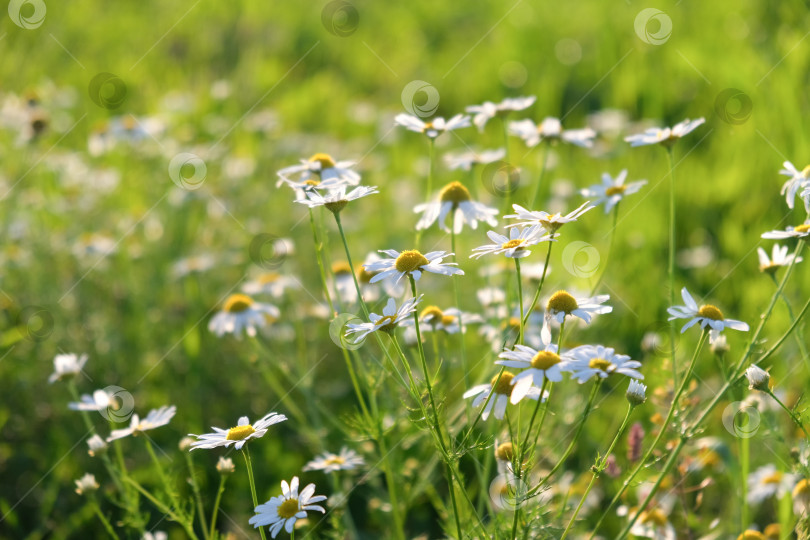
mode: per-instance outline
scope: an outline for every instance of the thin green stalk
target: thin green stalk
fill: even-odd
[[[675,261],[676,233],[675,229],[676,215],[674,170],[673,151],[672,146],[666,147],[670,167],[669,184],[670,189],[669,206],[669,239],[668,262],[669,298],[669,306],[675,306]],[[671,360],[673,376],[673,385],[678,386],[678,377],[676,360],[675,355],[676,321],[672,320],[670,326],[670,342]]]
[[[197,481],[191,456],[191,452],[182,451],[184,455],[188,468],[190,477],[190,481],[197,506],[198,517],[205,540],[209,540],[209,535],[206,526],[206,522],[204,512],[204,506]]]
[[[610,235],[608,251],[603,264],[602,265],[602,271],[597,281],[591,289],[590,296],[593,296],[596,290],[601,283],[607,270],[608,263],[609,263],[613,248],[615,235],[617,227],[617,222],[619,207],[619,202],[617,202],[613,209],[613,224]]]
[[[459,295],[458,280],[453,279],[453,285],[456,307],[459,311],[458,317],[459,329],[460,352],[461,356],[461,363],[465,388],[468,387],[468,373],[466,357],[465,336]],[[456,239],[455,227],[451,225],[451,247],[454,258],[454,262],[457,262]]]
[[[533,312],[538,300],[547,274],[553,242],[548,242],[548,248],[544,264],[543,272],[541,278],[541,279],[534,297],[523,319],[524,326]]]
[[[612,442],[603,457],[597,460],[596,464],[592,469],[592,477],[585,491],[582,496],[578,505],[563,533],[561,540],[565,539],[574,523],[594,484],[597,479],[604,470],[606,466],[608,457],[610,456],[613,449],[624,432],[635,405],[629,404],[623,421]]]
[[[209,537],[214,537],[216,528],[216,523],[218,515],[219,508],[222,496],[225,490],[225,486],[227,475],[220,475],[220,481],[219,486],[215,500],[213,508],[211,517],[209,533]]]
[[[538,179],[535,185],[533,194],[531,198],[531,205],[530,209],[536,208],[539,203],[540,190],[546,170],[547,160],[549,152],[549,144],[547,139],[540,142],[543,148],[542,159]]]
[[[310,223],[312,231],[314,244],[316,251],[316,257],[318,264],[323,291],[329,305],[332,317],[336,316],[336,312],[329,292],[323,260],[323,245],[318,238],[314,217],[313,210],[309,208]]]
[[[740,453],[741,507],[741,526],[740,530],[746,530],[750,523],[749,518],[749,511],[747,495],[747,481],[750,468],[750,437],[744,436],[740,438]]]
[[[520,318],[519,331],[519,339],[518,343],[522,345],[524,344],[524,308],[522,288],[522,284],[519,258],[514,258],[516,272],[517,282],[517,286],[519,301]]]
[[[158,472],[158,475],[170,499],[173,506],[179,510],[180,510],[180,504],[178,496],[170,482],[156,454],[155,453],[150,440],[146,435],[144,439],[148,452]]]
[[[810,368],[810,355],[803,339],[801,335],[797,333],[794,336],[802,358],[809,370]],[[795,323],[795,317],[790,303],[784,293],[779,293],[787,310],[791,323]],[[771,272],[770,276],[776,286],[778,287],[778,282],[773,272]]]
[[[770,387],[766,392],[771,396],[790,417],[793,422],[802,430],[807,440],[810,440],[810,436],[805,428],[803,423],[800,418],[777,397]]]
[[[193,540],[198,540],[198,538],[194,532],[193,526],[180,516],[174,512],[171,507],[162,502],[150,493],[132,478],[127,476],[123,480],[130,484],[149,501],[153,504],[162,512],[167,515],[174,521],[180,524],[184,529],[189,537]]]
[[[249,444],[245,444],[242,449],[242,451],[246,464],[252,499],[254,507],[255,508],[259,506],[256,490],[252,462],[248,448]],[[266,536],[263,527],[259,527],[259,530],[262,540],[266,540]]]
[[[92,500],[91,505],[99,519],[102,523],[105,529],[111,538],[118,540],[118,536],[108,519],[104,515],[95,497],[93,497]]]

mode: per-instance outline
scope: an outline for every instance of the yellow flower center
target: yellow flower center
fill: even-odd
[[[279,517],[285,520],[294,517],[298,513],[299,509],[299,502],[297,498],[286,499],[281,505],[278,506],[277,511]]]
[[[751,530],[747,530],[738,536],[738,540],[764,540],[767,538],[763,534],[758,531]]]
[[[325,460],[323,461],[327,465],[341,465],[345,464],[346,461],[344,457],[338,456],[331,456]]]
[[[659,526],[663,526],[667,524],[667,517],[664,512],[660,509],[653,509],[653,510],[642,512],[639,518],[640,522],[644,524],[653,524]]]
[[[514,240],[510,240],[507,242],[502,244],[501,248],[504,249],[509,249],[514,248],[523,249],[521,248],[520,247],[522,243],[523,245],[524,240],[520,239],[512,239]]]
[[[362,267],[358,270],[357,274],[359,282],[364,284],[368,284],[374,275],[366,270]]]
[[[309,159],[310,162],[317,162],[320,164],[321,170],[334,167],[336,164],[333,158],[329,154],[323,153],[317,153],[312,156]]]
[[[332,265],[332,273],[336,275],[345,274],[351,275],[351,268],[348,262],[337,262]]]
[[[465,202],[471,200],[471,196],[469,191],[464,185],[457,181],[455,181],[448,184],[440,191],[440,202],[452,202],[454,207],[458,206],[460,202]]]
[[[436,306],[431,305],[425,308],[420,314],[420,318],[426,320],[430,318],[435,321],[435,320],[439,320],[445,316],[442,310]]]
[[[610,361],[600,358],[594,358],[589,361],[589,367],[593,369],[598,369],[602,371],[606,372],[614,365]]]
[[[267,284],[276,282],[281,277],[279,273],[276,273],[267,273],[263,274],[258,277],[257,281],[262,284]]]
[[[623,194],[626,189],[626,185],[621,185],[619,186],[612,186],[606,189],[605,194],[608,196],[619,195]]]
[[[497,459],[503,461],[512,461],[514,454],[513,444],[510,442],[506,442],[499,445],[496,450],[495,454]]]
[[[762,478],[761,483],[764,484],[779,484],[782,479],[782,472],[776,471]]]
[[[547,370],[560,362],[561,360],[560,356],[553,352],[549,351],[540,351],[531,359],[531,364],[532,368],[540,370]]]
[[[803,224],[801,225],[797,226],[793,229],[797,232],[802,233],[807,233],[810,229],[810,224]]]
[[[452,315],[446,315],[441,318],[441,322],[443,326],[448,326],[452,325],[455,321],[456,317]]]
[[[547,307],[548,311],[564,312],[562,313],[570,314],[579,307],[575,298],[566,291],[564,290],[560,290],[552,295],[548,302]]]
[[[760,265],[760,270],[761,272],[770,273],[774,273],[779,269],[780,265],[772,263],[768,263],[770,264]]]
[[[306,186],[316,186],[320,185],[320,181],[318,180],[313,179],[309,179],[307,180],[306,180],[302,183]]]
[[[807,479],[803,479],[797,483],[793,490],[793,497],[795,498],[802,497],[806,497],[810,496],[810,483]]]
[[[407,250],[400,253],[395,262],[395,266],[398,271],[404,273],[411,273],[425,265],[429,262],[424,255],[417,250]]]
[[[379,330],[384,332],[391,333],[396,326],[394,321],[396,320],[396,315],[391,316],[386,316],[382,318],[376,323]]]
[[[232,313],[238,313],[243,312],[250,308],[253,303],[252,299],[246,295],[237,293],[230,296],[226,299],[223,309],[227,312]]]
[[[491,384],[493,388],[492,392],[499,394],[510,396],[513,388],[511,384],[514,376],[512,373],[504,371],[500,377],[500,379],[497,374],[491,381]]]
[[[249,424],[247,425],[234,427],[229,429],[226,436],[226,440],[232,440],[236,441],[243,440],[257,431]]]
[[[765,538],[770,539],[774,539],[778,540],[781,538],[780,529],[780,524],[776,523],[773,523],[765,527],[763,531]]]
[[[810,177],[810,165],[807,165],[802,171],[802,176],[806,178]]]
[[[708,304],[701,307],[698,311],[698,315],[702,317],[714,320],[724,320],[723,314],[717,307],[713,305]]]

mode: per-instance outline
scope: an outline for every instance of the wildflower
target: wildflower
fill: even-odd
[[[712,353],[722,359],[730,349],[727,339],[725,335],[720,335],[713,340],[710,345],[710,349]]]
[[[536,349],[525,345],[515,344],[514,350],[504,349],[499,355],[500,360],[494,363],[508,367],[522,369],[523,371],[513,377],[511,383],[515,386],[510,397],[514,405],[524,397],[533,384],[539,388],[543,386],[546,378],[552,382],[558,382],[562,380],[562,373],[569,371],[572,358],[569,352],[561,355],[557,346],[551,342],[551,334],[548,326],[544,326],[541,331],[540,347]]]
[[[479,258],[484,255],[491,254],[502,254],[507,257],[516,259],[526,257],[532,253],[527,248],[542,242],[549,242],[556,241],[556,235],[552,234],[543,234],[543,228],[536,225],[524,227],[523,229],[511,228],[509,231],[509,237],[495,232],[496,231],[490,231],[486,234],[493,243],[477,247],[473,249],[473,253],[469,258]]]
[[[288,289],[296,289],[300,287],[300,282],[294,278],[280,274],[276,272],[267,272],[259,275],[242,286],[242,291],[249,295],[253,295],[266,294],[274,298],[281,298]]]
[[[276,537],[283,527],[289,533],[292,533],[296,520],[305,518],[307,511],[318,511],[325,513],[324,507],[312,504],[326,500],[326,496],[320,495],[314,495],[315,485],[311,483],[298,493],[299,481],[298,477],[293,477],[289,485],[285,480],[281,481],[282,496],[273,497],[263,504],[259,505],[255,508],[256,515],[250,518],[248,522],[256,528],[269,525],[272,538]]]
[[[563,130],[560,119],[553,117],[547,117],[537,126],[532,120],[526,119],[510,123],[509,128],[510,133],[519,137],[523,140],[528,147],[533,147],[545,140],[554,141],[560,140],[580,147],[589,148],[593,147],[593,140],[596,136],[596,132],[590,128]]]
[[[51,383],[69,376],[74,376],[80,373],[88,358],[86,354],[78,355],[71,353],[66,354],[59,354],[54,357],[54,371],[47,380]]]
[[[667,147],[673,146],[675,142],[689,133],[705,122],[705,118],[701,118],[694,120],[686,119],[672,127],[658,128],[656,127],[648,129],[642,133],[629,136],[624,139],[626,142],[630,142],[633,147],[656,144],[661,144]]]
[[[780,498],[792,490],[795,480],[795,476],[791,474],[778,471],[775,465],[769,464],[759,468],[748,476],[748,494],[747,499],[750,504],[758,504],[771,497],[776,495]]]
[[[224,476],[232,474],[235,470],[235,466],[231,458],[220,456],[216,465],[216,469],[219,474]]]
[[[227,333],[232,333],[236,338],[241,338],[243,328],[249,337],[255,337],[257,328],[263,327],[279,319],[280,311],[276,306],[269,304],[256,302],[249,296],[237,293],[229,296],[224,303],[222,309],[209,322],[208,329],[219,337]]]
[[[769,381],[770,377],[767,371],[763,370],[754,364],[751,364],[745,373],[745,375],[749,383],[749,389],[755,389],[768,392],[769,388]]]
[[[487,101],[480,105],[467,106],[466,111],[475,115],[473,121],[481,132],[488,121],[496,116],[504,116],[510,112],[524,110],[531,106],[536,100],[536,96],[527,96],[529,97],[508,98],[497,104],[489,101]]]
[[[357,334],[354,343],[358,343],[367,337],[371,332],[382,331],[390,334],[399,326],[408,326],[414,322],[410,316],[416,310],[416,306],[422,298],[422,294],[417,298],[412,298],[403,302],[402,306],[397,308],[395,299],[389,298],[381,316],[374,313],[369,314],[370,322],[357,324],[346,324],[347,329],[346,336],[353,334]]]
[[[530,387],[527,393],[519,399],[510,398],[513,394],[516,388],[511,384],[515,375],[505,370],[500,376],[495,375],[489,384],[476,385],[462,395],[464,399],[476,396],[472,403],[472,407],[477,407],[484,403],[491,394],[494,395],[488,402],[481,416],[485,421],[494,409],[494,415],[497,420],[503,420],[507,404],[510,401],[514,404],[518,403],[523,397],[527,397],[536,401],[540,396],[540,388]],[[542,401],[545,402],[548,397],[547,390],[543,395]]]
[[[810,165],[799,171],[790,161],[785,161],[783,164],[784,169],[780,170],[780,174],[790,178],[782,187],[780,193],[786,197],[787,204],[790,209],[794,209],[795,196],[799,189],[803,189],[801,196],[804,202],[805,208],[808,214],[810,214],[810,191],[807,189],[810,188]]]
[[[599,295],[592,297],[588,297],[576,298],[564,290],[560,290],[552,295],[548,301],[546,309],[548,317],[554,319],[559,323],[563,322],[566,316],[575,316],[581,319],[586,323],[590,323],[592,315],[609,313],[613,310],[612,306],[601,305],[610,299],[610,295]]]
[[[632,463],[637,461],[642,458],[643,443],[645,432],[641,422],[635,422],[630,429],[627,438],[627,460]],[[640,392],[636,392],[636,396],[640,395],[646,399],[646,386],[631,379],[630,386],[642,387],[644,391]],[[630,388],[628,387],[627,398],[630,402]]]
[[[570,354],[572,358],[569,368],[573,378],[583,383],[595,376],[606,378],[613,373],[622,374],[634,379],[644,379],[643,375],[634,369],[641,366],[640,362],[631,360],[629,355],[615,354],[614,349],[600,346],[584,345],[571,350]]]
[[[775,244],[772,249],[772,257],[769,258],[766,251],[760,247],[758,249],[759,267],[760,271],[765,273],[774,274],[780,267],[787,266],[793,263],[798,263],[804,260],[800,257],[796,258],[793,254],[788,254],[788,247]]]
[[[446,223],[446,219],[449,213],[453,218],[453,232],[457,234],[461,232],[463,224],[467,223],[472,229],[476,229],[479,221],[483,221],[494,227],[497,223],[496,217],[498,211],[472,199],[469,190],[461,183],[456,181],[448,184],[439,192],[437,200],[416,206],[413,211],[423,214],[416,226],[416,230],[424,230],[438,220],[440,228],[447,232],[451,232]]]
[[[240,417],[236,426],[227,430],[213,427],[214,433],[202,434],[203,435],[188,434],[192,437],[196,437],[197,441],[193,442],[191,446],[190,451],[201,448],[206,449],[210,449],[222,446],[227,447],[234,445],[235,449],[240,450],[249,440],[263,437],[267,432],[269,427],[287,420],[286,416],[271,411],[252,425],[247,416]]]
[[[104,440],[99,436],[99,435],[95,434],[87,440],[88,450],[88,454],[92,457],[99,455],[106,451],[108,446]]]
[[[321,470],[328,473],[344,470],[352,470],[365,465],[363,458],[354,451],[342,446],[339,454],[335,454],[328,452],[323,453],[315,459],[309,462],[302,471]]]
[[[523,220],[506,226],[507,228],[525,226],[540,225],[550,233],[554,233],[565,224],[575,221],[582,215],[595,207],[589,201],[584,203],[575,210],[564,216],[560,213],[551,213],[544,211],[531,211],[524,208],[517,204],[513,204],[513,208],[516,213],[509,215],[505,215],[504,218],[511,219]]]
[[[609,173],[602,173],[602,184],[593,185],[588,188],[580,190],[580,194],[587,198],[596,198],[595,205],[604,204],[604,209],[606,214],[610,212],[625,196],[638,192],[647,182],[646,180],[640,180],[626,184],[624,183],[627,176],[627,169],[623,169],[614,180]]]
[[[748,529],[742,533],[737,537],[737,540],[766,540],[766,536],[762,533],[756,530],[752,529]]]
[[[214,267],[216,263],[216,259],[211,255],[207,254],[189,257],[178,260],[172,266],[172,275],[178,278],[184,277],[193,273],[202,273]]]
[[[96,491],[100,487],[95,478],[93,474],[87,473],[77,480],[75,480],[76,488],[76,494],[82,495],[86,493],[90,493]]]
[[[792,491],[792,495],[794,506],[794,513],[799,516],[805,516],[810,508],[810,482],[806,479],[800,479],[794,487]]]
[[[412,276],[415,282],[419,280],[423,271],[450,276],[455,275],[464,275],[464,271],[455,267],[458,263],[442,263],[443,259],[454,254],[441,251],[434,251],[423,254],[417,250],[408,250],[400,252],[393,250],[380,250],[381,253],[388,255],[389,259],[382,259],[363,265],[368,272],[378,272],[369,282],[375,283],[384,279],[396,277],[395,282],[399,282],[405,276]]]
[[[306,191],[306,198],[295,201],[313,208],[320,206],[324,206],[333,213],[337,214],[344,209],[349,202],[368,196],[368,195],[378,193],[376,186],[371,187],[365,186],[359,186],[347,193],[347,188],[344,184],[334,189],[327,191],[326,195],[312,191]]]
[[[155,532],[146,531],[143,536],[141,540],[168,540],[168,534],[163,531],[153,531]]]
[[[504,148],[491,150],[484,150],[480,152],[469,151],[461,154],[448,154],[444,156],[444,160],[447,167],[451,170],[455,170],[460,169],[466,171],[470,171],[474,165],[488,164],[505,159],[506,152]]]
[[[424,322],[426,326],[423,330],[430,329],[436,331],[443,331],[449,334],[455,334],[466,330],[466,324],[473,324],[482,323],[483,319],[480,315],[473,313],[463,312],[457,308],[453,307],[442,310],[436,306],[429,306],[420,313],[420,321]],[[460,318],[464,326],[463,330],[459,322]]]
[[[746,323],[731,319],[726,319],[721,311],[715,305],[707,304],[699,307],[685,287],[681,291],[685,306],[674,306],[667,309],[668,313],[671,315],[668,320],[672,320],[682,318],[692,319],[682,327],[681,334],[689,328],[699,323],[702,328],[711,328],[711,341],[714,341],[725,328],[742,331],[748,331],[749,327]]]
[[[176,406],[164,406],[160,408],[151,410],[142,421],[137,414],[132,414],[130,425],[128,428],[113,430],[107,438],[107,442],[123,438],[130,435],[136,436],[143,432],[157,428],[168,424],[171,419],[176,413]]]
[[[427,122],[426,122],[415,116],[403,113],[396,115],[394,121],[395,125],[404,127],[411,131],[425,134],[429,139],[434,139],[445,132],[466,127],[470,127],[470,118],[466,115],[458,114],[447,120],[441,117],[437,117]]]
[[[283,168],[277,172],[280,179],[277,183],[277,187],[284,183],[292,184],[296,179],[298,183],[306,184],[308,181],[313,187],[325,182],[330,186],[336,186],[340,184],[357,185],[360,180],[360,175],[350,168],[356,164],[352,161],[336,161],[327,153],[316,153],[307,160],[301,160],[300,164]]]
[[[97,390],[91,395],[85,394],[81,396],[79,402],[72,402],[68,404],[68,408],[72,410],[87,411],[100,411],[109,407],[112,403],[113,395],[104,390]]]
[[[806,239],[810,233],[810,221],[806,221],[806,222],[795,227],[788,225],[784,231],[778,230],[770,231],[762,234],[761,237],[765,239],[778,239],[797,238]]]
[[[646,393],[647,387],[635,379],[631,379],[626,394],[626,398],[632,406],[637,406],[643,404],[646,400]],[[643,436],[643,429],[642,431],[642,438]]]

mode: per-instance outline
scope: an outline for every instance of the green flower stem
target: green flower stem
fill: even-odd
[[[534,297],[524,317],[523,322],[524,326],[527,323],[529,318],[533,312],[539,298],[547,274],[553,242],[548,242],[548,248],[544,264],[543,272],[541,278],[541,279]]]
[[[806,439],[810,441],[810,436],[805,428],[803,423],[800,418],[777,397],[770,387],[765,393],[769,394],[790,417],[793,422],[801,429],[804,434]]]
[[[535,185],[531,200],[531,210],[537,207],[539,203],[539,198],[541,186],[545,175],[548,156],[550,152],[548,140],[547,139],[541,142],[543,149],[540,170],[537,182]]]
[[[750,468],[750,437],[743,436],[739,438],[740,444],[740,461],[741,513],[741,526],[740,530],[746,530],[750,523],[749,518],[749,511],[747,495],[747,481]]]
[[[578,515],[597,479],[604,470],[606,466],[608,457],[610,456],[613,449],[624,432],[634,407],[631,403],[629,405],[623,421],[612,442],[603,457],[597,460],[596,464],[592,469],[592,477],[585,491],[582,496],[578,505],[567,526],[561,537],[561,540],[566,538]]]
[[[329,306],[333,318],[336,314],[336,312],[329,292],[323,260],[323,245],[318,238],[316,224],[315,226],[314,214],[311,208],[308,208],[314,244],[316,251],[316,257],[318,264],[322,287]]]
[[[797,332],[794,336],[801,355],[808,369],[810,369],[810,354],[809,354],[805,343],[801,336]],[[795,322],[795,317],[790,303],[784,293],[779,293],[787,310],[791,323]],[[777,281],[774,273],[769,273],[775,285],[778,287],[778,281]]]
[[[601,283],[605,275],[607,268],[613,249],[615,235],[617,227],[617,223],[620,201],[613,207],[613,223],[610,235],[608,251],[602,266],[602,271],[597,281],[592,288],[589,296],[593,296],[596,290]]]
[[[453,285],[455,301],[456,306],[459,311],[458,319],[459,327],[459,337],[460,345],[461,363],[465,388],[468,386],[468,374],[465,343],[465,338],[459,294],[458,280],[453,279]],[[457,262],[458,258],[456,248],[456,238],[455,227],[452,225],[451,232],[451,248],[454,255],[454,262]]]
[[[484,411],[488,405],[492,398],[493,392],[490,392],[484,402],[481,406],[474,420],[468,429],[463,440],[462,439],[461,447],[466,447],[467,441],[470,435],[477,424],[480,420],[482,416]],[[495,383],[491,386],[496,387],[500,381],[502,376],[505,371],[506,367],[501,367],[501,368],[495,380]]]
[[[179,515],[170,507],[155,497],[132,478],[127,477],[123,480],[131,485],[148,500],[158,508],[162,512],[168,516],[171,520],[175,521],[181,525],[192,540],[198,540],[191,524]]]
[[[204,511],[204,506],[197,481],[191,456],[191,452],[187,451],[182,451],[183,454],[188,467],[190,477],[190,481],[197,507],[198,518],[205,540],[208,540],[210,536],[206,527],[206,521]]]
[[[209,537],[213,538],[215,534],[217,517],[218,517],[219,508],[222,496],[225,490],[225,485],[227,477],[226,475],[220,475],[220,481],[212,512],[209,531]]]
[[[248,444],[245,444],[242,448],[242,452],[245,460],[253,504],[254,510],[258,505],[258,501],[252,465],[252,462],[249,451]],[[263,527],[259,527],[259,530],[262,540],[266,540],[266,536]]]
[[[522,288],[522,284],[519,258],[514,258],[517,282],[517,286],[519,301],[520,320],[519,329],[519,339],[518,343],[522,345],[524,344],[524,308]]]
[[[675,225],[676,219],[675,189],[674,172],[673,150],[672,146],[666,146],[670,169],[669,182],[670,191],[669,204],[669,239],[668,262],[669,298],[669,306],[675,306],[675,287],[674,283],[675,275],[675,259],[676,237]],[[672,366],[673,378],[673,385],[678,387],[678,380],[677,365],[675,355],[676,321],[672,320],[670,326],[670,348],[671,354],[670,358]]]
[[[102,523],[105,529],[111,538],[118,540],[118,536],[108,519],[104,515],[97,501],[93,495],[91,505],[99,519]]]
[[[148,436],[144,436],[144,440],[146,445],[147,450],[157,470],[159,478],[165,489],[173,506],[180,511],[180,502],[177,494],[154,451],[152,444]]]

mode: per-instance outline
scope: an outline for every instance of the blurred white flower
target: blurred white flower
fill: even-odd
[[[523,140],[528,147],[533,147],[545,140],[552,141],[560,140],[584,148],[591,148],[593,145],[593,140],[596,136],[596,132],[592,128],[574,129],[563,129],[560,120],[554,117],[546,117],[539,125],[535,124],[531,119],[526,119],[519,121],[511,122],[509,126],[510,133],[519,137]]]
[[[78,355],[71,353],[59,354],[54,357],[54,371],[47,380],[51,383],[69,376],[74,376],[80,373],[88,359],[87,354]]]
[[[330,473],[343,470],[352,470],[365,465],[363,458],[356,452],[343,446],[338,454],[325,452],[308,463],[304,466],[303,471],[321,470],[326,473]]]
[[[496,216],[498,211],[472,199],[470,193],[464,185],[459,182],[455,181],[448,184],[439,192],[436,200],[415,206],[414,211],[423,214],[416,226],[416,230],[423,230],[429,227],[438,220],[440,229],[451,232],[446,223],[448,214],[452,216],[453,226],[453,232],[457,234],[461,232],[465,222],[473,229],[477,229],[478,221],[483,221],[492,227],[497,224]]]
[[[633,147],[656,144],[661,144],[665,146],[670,146],[705,122],[705,118],[699,118],[695,120],[686,119],[672,127],[658,128],[656,127],[648,129],[642,133],[629,136],[624,139],[626,142],[630,142]]]
[[[627,169],[623,169],[614,180],[609,173],[602,173],[602,184],[596,184],[584,189],[580,190],[580,194],[585,197],[591,199],[596,198],[594,205],[598,205],[604,203],[604,209],[606,214],[610,212],[625,196],[638,192],[647,182],[646,180],[641,180],[625,184],[627,173]]]
[[[466,115],[458,114],[446,120],[441,117],[436,117],[431,120],[426,122],[415,116],[403,113],[396,116],[394,121],[395,125],[404,127],[411,131],[425,134],[428,138],[433,139],[448,131],[470,127],[470,118]]]
[[[257,328],[261,328],[273,322],[277,321],[280,316],[280,310],[275,306],[270,304],[255,302],[251,297],[237,293],[231,295],[225,300],[222,310],[216,313],[209,322],[208,329],[219,337],[227,333],[233,334],[237,339],[241,338],[243,329],[250,337],[255,337]]]
[[[475,115],[473,121],[481,132],[488,121],[496,116],[503,116],[511,112],[516,111],[524,110],[531,106],[536,100],[536,96],[527,96],[529,97],[509,98],[505,99],[499,103],[487,101],[480,105],[467,106],[466,111]]]
[[[158,409],[152,409],[142,421],[137,414],[132,414],[130,425],[128,428],[113,430],[106,440],[108,442],[126,437],[130,435],[136,436],[143,432],[167,425],[176,413],[176,406],[164,406]]]

